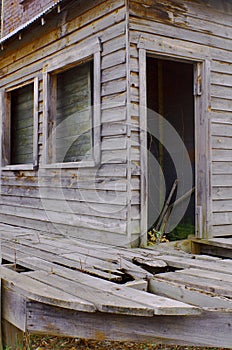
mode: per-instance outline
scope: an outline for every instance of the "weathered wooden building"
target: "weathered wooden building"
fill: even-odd
[[[2,30],[0,59],[1,151],[1,197],[0,222],[32,229],[42,232],[60,233],[85,239],[117,245],[133,245],[145,244],[148,225],[148,217],[153,215],[152,201],[147,194],[153,194],[151,173],[156,180],[160,175],[154,169],[147,150],[156,155],[148,143],[147,128],[159,139],[158,150],[162,170],[167,174],[171,173],[170,160],[166,161],[165,148],[169,153],[178,148],[174,141],[169,144],[167,140],[179,140],[165,134],[165,123],[158,119],[159,135],[149,111],[154,109],[173,125],[185,145],[193,171],[193,181],[185,187],[181,174],[190,164],[183,164],[177,172],[166,176],[167,194],[174,179],[178,178],[177,199],[195,188],[188,214],[196,228],[196,235],[203,238],[232,235],[232,17],[232,2],[228,0],[133,0],[107,0],[39,2],[45,6],[35,10],[30,16],[27,12],[35,2],[24,0],[18,5],[22,12],[11,31],[2,18]],[[175,167],[180,154],[171,156]],[[10,11],[10,7],[1,9],[3,14]]]

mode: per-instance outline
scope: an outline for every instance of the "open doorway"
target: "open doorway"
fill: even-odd
[[[195,136],[194,85],[194,64],[151,57],[147,57],[147,104],[148,110],[153,111],[161,115],[169,122],[179,135],[185,146],[191,163],[193,181],[189,204],[180,222],[175,228],[168,232],[166,230],[168,219],[171,209],[164,214],[166,215],[159,217],[160,213],[169,199],[168,208],[172,208],[172,204],[175,203],[177,187],[182,179],[178,178],[173,160],[162,141],[164,129],[162,122],[158,125],[159,131],[159,135],[158,139],[149,132],[147,141],[148,147],[148,228],[155,228],[170,240],[186,239],[190,234],[195,234],[195,195],[194,191],[195,185]],[[148,130],[153,128],[149,124],[152,123],[152,113],[148,112]],[[158,161],[159,167],[159,171],[154,173],[154,158]],[[160,189],[165,188],[165,193]],[[185,165],[183,161],[183,173]],[[173,147],[175,150],[175,143]]]

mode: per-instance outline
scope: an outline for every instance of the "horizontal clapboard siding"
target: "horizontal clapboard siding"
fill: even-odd
[[[134,125],[139,127],[138,109],[139,93],[138,79],[139,79],[138,43],[144,38],[144,42],[149,41],[153,42],[158,51],[168,55],[183,52],[183,56],[197,59],[201,57],[209,60],[211,65],[210,81],[211,107],[210,120],[212,156],[211,176],[212,210],[212,236],[232,235],[232,211],[231,207],[232,193],[232,69],[232,6],[230,1],[207,1],[207,5],[204,1],[197,2],[193,0],[187,1],[180,0],[175,1],[131,0],[130,5],[130,90],[132,106],[131,111],[131,120]],[[136,154],[137,150],[134,146],[133,153],[134,162],[137,163]]]
[[[102,101],[101,128],[101,164],[94,168],[68,169],[60,171],[59,169],[31,171],[4,171],[2,176],[0,221],[7,223],[54,233],[63,233],[90,240],[101,241],[117,245],[130,244],[127,235],[128,182],[127,177],[127,149],[126,104],[127,100],[126,65],[126,12],[124,0],[80,2],[80,7],[68,6],[66,15],[62,18],[62,13],[58,26],[56,16],[49,23],[49,30],[43,34],[23,45],[15,44],[15,55],[9,54],[7,49],[2,52],[0,65],[1,75],[0,85],[3,89],[28,80],[35,76],[39,76],[38,138],[39,166],[44,146],[43,123],[44,97],[42,74],[45,63],[79,44],[83,48],[100,39],[102,48],[101,57],[101,97]],[[61,122],[64,115],[62,108],[69,114],[76,97],[71,95],[72,85],[65,97],[62,81],[58,88],[57,93],[59,100],[57,107],[57,122]],[[131,185],[134,189],[132,215],[135,220],[133,231],[135,241],[138,235],[139,185],[138,179],[134,179]],[[80,100],[80,106],[87,106],[92,97],[84,94]],[[91,143],[90,135],[82,141],[84,154]],[[57,132],[57,140],[62,142],[61,151],[65,140],[62,130]],[[64,106],[60,98],[69,99],[70,103]],[[77,84],[81,85],[88,76],[84,75]],[[70,137],[74,131],[73,127],[69,125]],[[58,81],[61,76],[62,72],[58,74]],[[87,129],[92,129],[90,123]],[[83,128],[87,127],[83,121]],[[59,152],[59,146],[55,151]],[[84,121],[87,116],[83,115]],[[69,158],[73,156],[70,152]]]

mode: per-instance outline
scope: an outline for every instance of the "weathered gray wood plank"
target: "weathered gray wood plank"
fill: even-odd
[[[227,309],[232,309],[232,303],[230,299],[225,297],[217,296],[212,293],[204,293],[197,288],[186,286],[184,284],[173,281],[164,280],[158,277],[158,276],[149,280],[149,286],[148,288],[150,292],[163,296],[171,298],[173,297],[177,300],[193,305],[200,307],[207,308],[211,308],[218,309],[216,308]]]
[[[200,276],[202,275],[197,276],[185,274],[183,269],[182,273],[174,272],[165,273],[159,274],[157,278],[160,280],[174,282],[184,286],[185,287],[193,288],[197,290],[211,293],[216,296],[219,296],[231,298],[232,296],[232,282],[226,281],[227,280],[219,281],[217,279],[213,279],[211,274],[210,278],[205,276]],[[232,307],[232,302],[231,305]]]
[[[232,200],[221,200],[217,201],[213,201],[213,211],[216,212],[232,211]]]
[[[207,270],[190,268],[191,269],[185,269],[177,272],[180,274],[187,274],[191,276],[195,276],[204,277],[209,279],[211,278],[216,280],[221,281],[221,286],[223,286],[224,281],[227,282],[232,282],[232,277],[231,275],[218,272],[212,271]]]
[[[194,259],[183,257],[179,257],[164,255],[162,255],[158,257],[160,258],[160,259],[165,261],[170,266],[172,266],[178,268],[198,268],[202,269],[207,270],[231,274],[231,266],[226,263],[226,260],[222,261],[217,261],[213,262],[213,261],[210,262]]]
[[[232,190],[231,188],[227,186],[223,186],[223,184],[213,188],[212,193],[213,200],[228,200],[232,199]]]
[[[42,226],[44,222],[45,223],[51,224],[51,222],[63,225],[67,225],[68,230],[68,226],[73,227],[79,227],[79,230],[84,229],[93,229],[98,226],[103,232],[113,232],[117,234],[122,234],[122,235],[126,233],[126,222],[122,220],[118,219],[113,220],[109,218],[93,217],[86,215],[79,215],[72,213],[68,214],[68,213],[57,212],[51,211],[46,213],[42,210],[34,211],[29,208],[22,208],[20,213],[20,207],[16,207],[10,208],[11,207],[2,206],[0,212],[2,214],[8,214],[18,218],[33,219],[40,223]]]
[[[201,33],[189,30],[182,26],[179,27],[175,26],[175,31],[172,37],[179,39],[186,40],[187,36],[189,44],[196,43],[206,47],[207,49],[212,48],[211,50],[218,48],[222,50],[230,50],[230,46],[231,42],[229,39],[225,38],[216,37],[216,36],[212,39],[209,35],[205,33]],[[137,31],[149,33],[155,33],[159,35],[166,35],[167,30],[171,30],[172,27],[167,28],[167,24],[160,21],[160,24],[156,21],[147,21],[147,19],[139,18],[132,18],[130,23],[132,30]],[[142,12],[144,10],[140,4]],[[149,25],[146,24],[149,23]]]
[[[175,24],[175,26],[181,25],[188,29],[188,21],[186,21],[186,16],[195,18],[198,28],[198,21],[204,20],[204,26],[211,26],[211,20],[213,16],[215,19],[213,24],[218,23],[222,28],[222,22],[225,27],[231,26],[231,24],[229,12],[231,8],[231,4],[211,1],[209,2],[209,6],[205,7],[203,3],[197,3],[197,5],[194,1],[190,1],[187,3],[181,1],[177,3],[161,3],[159,8],[156,7],[152,1],[146,0],[143,1],[144,6],[142,7],[139,0],[131,1],[130,9],[131,13],[138,17],[142,15],[146,18],[150,18],[156,21],[161,21],[170,24]],[[206,27],[208,34],[213,34],[211,29],[210,33],[208,32],[211,28]],[[170,11],[174,12],[174,16],[171,16]],[[209,10],[212,16],[209,19]],[[189,29],[193,29],[191,25]],[[200,29],[194,28],[195,30]]]
[[[224,212],[220,213],[221,212],[215,213],[213,215],[213,225],[231,225],[232,223],[232,211],[230,211],[226,212],[228,211]]]
[[[164,315],[186,315],[197,314],[201,311],[185,304],[178,303],[174,300],[163,298],[158,297],[154,295],[147,294],[141,291],[136,291],[129,289],[125,286],[102,280],[86,275],[82,273],[70,271],[54,266],[54,274],[62,277],[66,279],[67,277],[67,282],[63,285],[68,285],[70,280],[74,281],[78,284],[77,289],[79,294],[79,289],[91,287],[104,294],[104,292],[111,294],[120,298],[123,300],[125,299],[130,300],[137,303],[138,307],[142,304],[148,307],[152,307],[154,311],[154,314]],[[46,275],[39,273],[29,272],[28,275],[33,276],[38,279],[41,277],[43,281]],[[94,291],[93,294],[94,297]]]
[[[232,229],[232,225],[224,225],[220,223],[219,225],[216,225],[212,227],[212,232],[214,237],[227,236],[231,236]]]
[[[4,302],[2,306],[2,318],[7,321],[11,324],[24,332],[26,331],[26,297],[18,292],[15,287],[14,285],[10,285],[10,283],[6,282],[3,279],[2,284],[2,297],[4,301]]]
[[[231,329],[231,312],[205,312],[200,316],[177,317],[174,322],[173,316],[167,317],[158,316],[156,317],[132,317],[120,315],[103,314],[97,313],[93,314],[79,313],[68,310],[65,313],[58,308],[51,307],[35,303],[27,303],[28,313],[28,330],[33,333],[42,332],[45,334],[70,335],[76,337],[91,339],[101,335],[101,339],[109,339],[125,341],[125,340],[134,341],[147,341],[154,342],[158,344],[162,343],[169,344],[204,346],[225,347],[230,348],[232,340]]]
[[[68,234],[69,237],[73,237],[77,239],[83,239],[84,236],[89,242],[103,242],[104,240],[105,244],[118,246],[125,247],[130,247],[131,241],[128,240],[126,235],[122,234],[113,233],[108,231],[107,235],[100,229],[94,229],[89,236],[90,230],[89,228],[78,228],[74,226],[65,225],[61,224],[56,224],[55,227],[52,223],[35,220],[29,218],[25,218],[18,216],[17,219],[17,224],[20,226],[35,230],[44,233],[49,232],[52,234],[58,235],[62,232]],[[15,216],[11,215],[4,214],[0,214],[0,219],[4,222],[10,225],[15,225]]]
[[[2,321],[3,339],[3,343],[4,349],[15,348],[19,348],[17,349],[23,348],[23,338],[24,334],[21,330],[17,328],[7,321],[3,319]]]
[[[4,257],[6,253],[10,257],[12,262],[14,262],[15,256],[15,251],[17,260],[23,259],[28,256],[32,256],[45,259],[49,262],[54,262],[58,264],[72,268],[88,273],[92,275],[101,277],[110,280],[121,281],[121,277],[120,273],[115,274],[111,271],[108,271],[101,268],[94,268],[93,266],[86,263],[86,259],[81,260],[77,260],[69,259],[65,257],[60,257],[59,255],[53,254],[51,252],[39,250],[31,247],[27,247],[27,252],[25,255],[25,247],[23,248],[13,246],[9,248],[9,243],[8,246],[4,248]]]
[[[229,238],[212,238],[208,240],[209,244],[213,244],[213,245],[221,247],[226,248],[232,249],[232,239],[231,237]]]
[[[50,274],[46,272],[38,271],[26,273],[31,279],[35,279],[37,281],[42,282],[54,288],[59,291],[65,291],[68,287],[69,293],[75,296],[78,296],[94,304],[97,310],[103,312],[107,312],[117,314],[117,313],[121,314],[143,316],[153,316],[154,312],[152,307],[148,305],[144,305],[143,303],[138,303],[128,299],[121,297],[117,296],[114,294],[97,289],[87,285],[88,284],[83,285],[77,281],[68,280],[55,274]]]
[[[46,203],[54,210],[58,212],[66,212],[70,214],[85,215],[92,215],[98,217],[107,217],[113,219],[126,219],[126,207],[122,205],[114,205],[114,210],[109,212],[109,205],[101,203],[95,203],[91,208],[88,203],[82,202],[81,203],[67,200],[66,202],[68,205],[64,208],[62,200],[46,199]],[[14,196],[14,206],[22,206],[27,208],[36,209],[42,209],[43,205],[40,198],[29,198],[21,196]],[[12,205],[12,198],[2,194],[0,202],[1,205]],[[108,186],[112,188],[113,186],[118,187],[124,188],[125,182],[112,181]],[[138,215],[138,209],[134,206],[134,216]]]
[[[217,161],[213,161],[212,164],[212,173],[216,175],[223,174],[232,174],[232,162],[230,161],[223,161],[225,162]]]
[[[15,291],[20,294],[22,294],[27,298],[28,298],[53,305],[59,305],[60,307],[69,308],[82,311],[93,312],[96,310],[92,303],[73,295],[68,293],[65,291],[60,291],[53,287],[32,279],[24,274],[19,274],[16,272],[4,267],[1,267],[1,274],[2,278],[7,286],[14,285]]]

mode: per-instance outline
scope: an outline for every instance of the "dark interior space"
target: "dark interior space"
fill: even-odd
[[[154,115],[154,111],[165,118],[176,130],[183,142],[186,148],[191,162],[193,175],[193,182],[195,182],[195,146],[194,123],[194,106],[193,81],[194,77],[193,64],[150,57],[147,57],[147,97],[148,115],[148,172],[149,176],[148,181],[149,196],[148,203],[148,228],[156,227],[159,213],[173,188],[173,195],[170,202],[170,206],[175,201],[176,191],[173,185],[177,177],[175,166],[171,157],[165,146],[163,140],[164,126],[162,120],[158,126],[158,139],[155,137],[153,132],[149,132],[152,128],[152,115]],[[184,239],[190,234],[195,234],[195,195],[193,190],[189,204],[184,216],[176,228],[170,232],[165,232],[165,223],[163,228],[167,238],[170,240]],[[158,161],[159,167],[155,166],[154,158]],[[182,157],[180,153],[177,157]],[[185,166],[183,163],[183,172]],[[165,219],[168,220],[168,214]],[[192,184],[194,189],[195,183]],[[175,143],[172,147],[175,148]],[[161,190],[165,188],[166,191]]]

